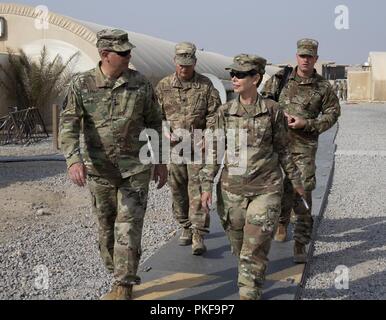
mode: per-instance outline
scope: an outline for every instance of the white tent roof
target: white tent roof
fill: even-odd
[[[146,35],[133,32],[127,31],[131,42],[136,46],[131,62],[136,69],[141,72],[152,78],[157,77],[161,74],[165,76],[175,71],[175,67],[173,62],[175,43]],[[232,58],[211,52],[198,51],[197,54],[198,61],[196,69],[201,73],[209,73],[215,75],[221,79],[229,79],[229,73],[224,69],[232,63]],[[105,28],[112,28],[84,21],[77,21],[96,33]]]
[[[81,53],[79,67],[90,68],[91,64],[95,66],[99,58],[95,49],[96,34],[99,30],[110,27],[78,20],[72,18],[49,12],[47,18],[50,28],[45,32],[41,32],[32,26],[40,14],[34,7],[17,4],[9,4],[1,3],[0,8],[0,15],[4,16],[13,23],[13,29],[8,31],[10,35],[6,45],[11,47],[27,49],[27,53],[38,54],[40,48],[44,45],[54,54],[59,53],[69,56],[77,48]],[[146,35],[128,31],[130,41],[136,45],[131,62],[133,67],[155,82],[172,73],[175,69],[173,62],[175,43]],[[222,80],[230,80],[229,73],[224,69],[232,63],[232,58],[212,52],[198,51],[197,55],[198,59],[197,72],[211,74]],[[267,76],[271,75],[279,69],[275,67],[267,66]],[[18,16],[23,18],[17,23]],[[27,27],[28,33],[24,32]],[[28,22],[31,26],[26,26]]]

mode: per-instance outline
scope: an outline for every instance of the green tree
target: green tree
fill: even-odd
[[[65,93],[65,88],[72,76],[72,70],[79,54],[78,52],[71,56],[65,63],[59,54],[50,62],[45,45],[41,51],[39,59],[36,61],[32,60],[22,49],[19,49],[17,54],[9,48],[7,49],[8,53],[8,65],[4,66],[0,64],[0,87],[4,88],[8,98],[16,103],[18,109],[23,109],[35,107],[42,111],[56,99]]]

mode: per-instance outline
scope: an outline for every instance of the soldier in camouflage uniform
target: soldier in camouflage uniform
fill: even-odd
[[[213,125],[214,116],[216,111],[221,104],[218,92],[207,77],[195,72],[196,58],[196,46],[191,43],[184,42],[176,45],[175,56],[176,72],[160,81],[155,90],[162,110],[163,118],[170,123],[170,133],[167,134],[173,148],[179,141],[178,137],[173,134],[180,129],[185,129],[193,136],[193,130],[199,129],[204,130]],[[198,176],[203,164],[193,164],[192,156],[186,155],[186,161],[181,164],[173,163],[169,164],[169,176],[168,183],[171,189],[173,201],[173,213],[183,230],[179,239],[179,245],[186,246],[192,244],[192,255],[202,255],[206,250],[203,239],[205,234],[209,233],[209,215],[201,207],[200,195],[201,191],[200,182]]]
[[[347,101],[347,91],[348,89],[347,84],[347,80],[342,80],[342,97],[343,101]]]
[[[343,80],[340,80],[338,84],[338,97],[340,101],[343,101],[344,97],[343,99],[344,93],[344,89]]]
[[[335,80],[333,85],[332,88],[334,93],[338,96],[338,82],[339,81]]]
[[[98,219],[99,225],[99,247],[101,255],[107,269],[114,274],[113,290],[103,298],[122,300],[131,299],[133,285],[140,282],[137,272],[141,251],[141,239],[144,216],[146,209],[149,182],[151,178],[151,167],[140,162],[139,151],[147,143],[138,141],[141,131],[146,128],[151,128],[162,134],[162,116],[151,85],[147,79],[136,71],[128,69],[131,51],[135,46],[130,43],[126,32],[118,30],[103,30],[97,33],[97,45],[101,60],[96,68],[75,76],[71,83],[69,92],[63,106],[60,125],[61,149],[66,158],[69,176],[74,183],[82,187],[88,184],[92,198],[92,208]],[[167,179],[167,167],[162,165],[156,165],[154,169],[154,178],[159,181],[159,188],[165,184]],[[85,145],[81,153],[79,138],[82,129]]]
[[[286,114],[289,126],[290,150],[294,160],[301,172],[303,185],[306,192],[305,199],[308,204],[308,209],[299,196],[294,193],[290,181],[286,178],[284,184],[284,194],[280,221],[275,240],[285,241],[287,236],[287,227],[290,221],[291,210],[294,210],[296,218],[294,233],[295,244],[294,249],[294,260],[297,264],[306,262],[306,245],[310,242],[313,228],[312,207],[312,193],[316,185],[315,173],[316,169],[315,159],[318,145],[318,139],[319,135],[333,126],[340,115],[340,107],[338,99],[330,83],[317,73],[314,66],[317,61],[318,42],[311,39],[303,39],[298,42],[297,60],[298,65],[291,74],[281,93],[277,92],[283,79],[283,72],[280,71],[270,79],[266,83],[262,93],[265,97],[279,96],[279,104]]]
[[[220,107],[216,119],[215,129],[224,130],[225,139],[214,138],[215,144],[213,151],[217,164],[211,165],[207,163],[200,173],[203,191],[202,198],[202,206],[208,210],[212,197],[211,192],[214,178],[219,169],[222,157],[218,152],[218,143],[225,143],[226,155],[224,165],[217,192],[218,202],[217,209],[223,226],[231,243],[232,251],[239,259],[239,269],[238,284],[240,291],[240,299],[247,300],[260,299],[263,286],[271,242],[280,215],[283,180],[280,164],[286,172],[294,187],[300,194],[304,192],[300,178],[300,173],[296,167],[287,148],[288,140],[287,125],[283,111],[278,108],[278,104],[270,99],[265,99],[257,93],[257,88],[261,82],[265,73],[266,60],[257,56],[242,54],[235,57],[234,62],[227,70],[231,70],[231,75],[235,92],[239,94],[238,98]],[[235,141],[236,151],[240,157],[246,156],[245,166],[239,162],[231,160],[232,156],[228,152]],[[246,140],[240,139],[239,129],[246,129]],[[243,170],[237,174],[230,172],[238,167]],[[232,134],[228,135],[232,130],[236,130],[236,134],[232,139]],[[246,149],[242,150],[245,145]]]

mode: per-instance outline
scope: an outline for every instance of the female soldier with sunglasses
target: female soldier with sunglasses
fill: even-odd
[[[264,281],[271,241],[280,215],[283,182],[281,166],[290,179],[296,191],[300,194],[304,193],[299,172],[293,161],[287,148],[287,127],[284,113],[278,109],[277,103],[269,99],[265,99],[257,93],[257,89],[261,83],[265,72],[266,60],[257,56],[242,54],[234,57],[234,62],[229,68],[232,79],[234,90],[239,96],[235,100],[231,101],[220,107],[217,113],[215,128],[224,133],[224,139],[219,138],[219,134],[214,138],[215,146],[211,152],[215,160],[215,165],[206,164],[200,173],[202,185],[202,207],[208,211],[211,204],[213,181],[220,167],[222,156],[219,152],[218,144],[225,143],[225,157],[224,168],[217,189],[218,202],[217,207],[221,221],[230,241],[233,253],[239,257],[239,270],[238,283],[241,300],[260,300]],[[235,154],[231,155],[232,144],[231,140],[235,141]],[[245,159],[243,164],[241,159]]]

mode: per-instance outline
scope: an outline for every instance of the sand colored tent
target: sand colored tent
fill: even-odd
[[[109,27],[89,22],[82,21],[50,12],[45,13],[38,8],[17,4],[0,4],[0,63],[6,62],[6,54],[8,46],[14,50],[21,48],[31,57],[38,57],[44,44],[48,49],[49,56],[53,58],[58,52],[65,60],[78,51],[79,55],[74,72],[80,72],[94,68],[99,60],[99,56],[95,47],[96,41],[96,33],[100,30]],[[164,77],[172,73],[175,69],[173,62],[175,43],[146,35],[128,31],[130,41],[136,45],[131,61],[132,67],[143,74],[155,84]],[[208,75],[220,93],[224,103],[231,90],[230,75],[224,68],[231,64],[233,58],[215,53],[198,50],[197,54],[198,60],[197,71]],[[276,67],[268,66],[265,81],[279,69]],[[7,103],[0,103],[0,115],[6,113]],[[50,109],[44,115],[44,120],[50,122]],[[189,41],[189,39],[181,39],[181,41]],[[44,20],[41,19],[43,14]]]

